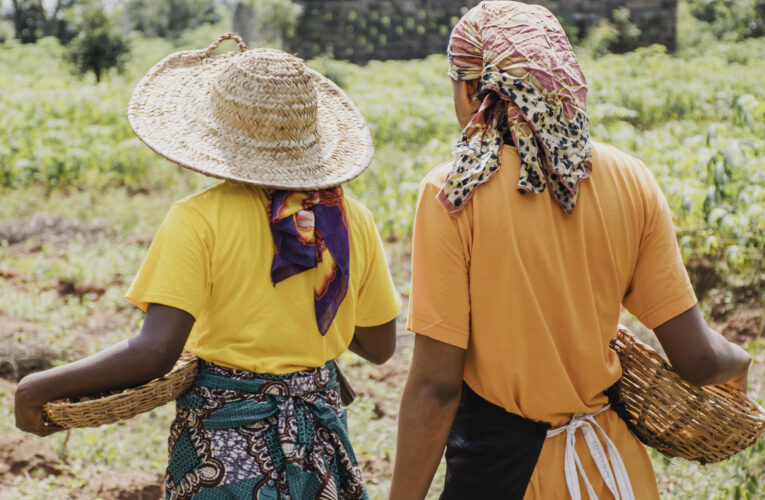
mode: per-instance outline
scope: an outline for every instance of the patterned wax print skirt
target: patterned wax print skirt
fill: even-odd
[[[222,367],[200,360],[200,371],[191,389],[177,400],[177,414],[170,431],[168,467],[165,478],[167,499],[252,499],[256,500],[351,499],[368,499],[354,452],[349,441],[345,413],[342,408],[333,364],[284,375],[267,375]]]

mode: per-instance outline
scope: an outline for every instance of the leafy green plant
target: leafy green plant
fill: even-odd
[[[635,47],[640,31],[630,20],[630,10],[624,6],[613,11],[610,18],[601,18],[588,28],[579,46],[581,50],[596,58],[612,52],[624,52]]]
[[[99,1],[92,0],[69,10],[71,24],[77,35],[70,41],[68,49],[69,58],[80,73],[93,72],[97,83],[101,81],[102,73],[111,68],[123,69],[126,58],[129,54],[129,46],[127,41],[123,36],[114,26],[104,10],[104,5]]]
[[[692,15],[704,23],[718,39],[739,40],[752,37],[760,37],[765,36],[765,0],[686,0]]]
[[[285,37],[292,36],[297,25],[298,20],[303,11],[303,6],[299,3],[289,0],[238,0],[236,4],[234,15],[234,24],[235,30],[240,32],[248,41],[263,45],[282,47]]]
[[[0,45],[7,40],[14,38],[15,34],[13,26],[11,22],[4,19],[0,18]]]
[[[15,37],[23,43],[32,43],[45,36],[55,36],[66,43],[71,37],[71,33],[64,17],[65,10],[73,4],[73,0],[55,0],[47,2],[40,0],[11,0],[11,15],[15,32]]]
[[[221,16],[215,2],[211,2],[203,0],[129,0],[124,7],[124,14],[132,29],[140,32],[147,36],[167,38],[176,40],[187,30],[206,24],[213,24],[218,22]]]
[[[580,28],[567,17],[563,16],[558,16],[558,20],[565,32],[568,38],[572,45],[578,45],[580,42]]]

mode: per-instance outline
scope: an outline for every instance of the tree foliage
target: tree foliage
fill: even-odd
[[[124,68],[124,64],[129,53],[129,46],[127,41],[120,31],[115,28],[111,20],[104,11],[103,6],[100,2],[88,2],[71,9],[68,16],[71,20],[71,24],[77,34],[70,42],[68,48],[68,56],[79,72],[83,74],[92,71],[99,83],[104,72],[109,69],[114,67],[120,70]]]
[[[634,49],[641,31],[630,21],[630,10],[625,7],[613,10],[610,19],[604,18],[600,19],[587,29],[586,35],[581,42],[582,48],[595,57],[600,57],[612,52],[621,53]]]
[[[65,11],[73,4],[73,0],[55,0],[55,2],[43,2],[43,0],[12,0],[12,16],[15,32],[15,37],[23,43],[33,43],[38,39],[44,36],[56,36],[65,43],[71,38],[71,33],[67,28],[67,24],[64,18]]]
[[[234,29],[244,37],[246,41],[262,45],[283,46],[285,36],[295,29],[303,10],[303,6],[291,0],[239,0],[234,7]]]
[[[132,29],[142,32],[146,35],[172,39],[177,39],[183,31],[203,24],[216,23],[221,19],[216,7],[216,2],[201,0],[129,0],[125,7],[125,13]]]
[[[741,40],[746,38],[759,37],[765,36],[765,0],[688,0],[690,10],[694,17],[708,24],[715,36],[719,39]]]

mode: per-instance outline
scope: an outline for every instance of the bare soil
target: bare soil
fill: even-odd
[[[48,244],[58,241],[64,241],[77,234],[88,236],[94,236],[106,232],[105,225],[98,221],[87,221],[67,219],[44,214],[40,214],[30,218],[10,220],[0,222],[0,241],[5,240],[10,245],[15,245],[32,240],[36,241],[44,241]],[[36,245],[32,243],[27,250],[33,251]]]
[[[58,475],[60,472],[58,468],[60,461],[56,453],[44,442],[32,436],[17,434],[0,434],[0,485],[10,483],[16,475],[25,475],[40,478],[50,475]]]
[[[130,330],[132,323],[133,306],[126,303],[106,304],[102,307],[95,308],[93,313],[76,325],[68,334],[66,352],[60,352],[52,347],[49,334],[41,324],[8,315],[0,309],[0,378],[17,381],[27,374],[49,368],[54,360],[76,360],[84,354],[90,345],[93,337],[100,337],[109,332]],[[124,278],[120,275],[116,275],[113,282],[107,286],[86,282],[73,283],[59,278],[50,284],[42,286],[40,290],[55,289],[61,297],[70,296],[78,297],[81,302],[86,295],[89,301],[98,301],[110,286],[122,286]],[[0,283],[16,287],[28,291],[35,279],[12,269],[0,269]]]
[[[360,461],[360,465],[363,471],[364,480],[369,483],[376,484],[389,480],[393,469],[393,465],[390,457],[387,453],[382,456],[375,454],[366,454]]]
[[[46,334],[38,324],[0,313],[0,377],[18,382],[25,374],[49,368],[52,361],[58,357],[51,347]]]
[[[128,472],[122,473],[106,472],[92,476],[76,497],[82,500],[96,498],[107,500],[158,500],[164,497],[163,479],[159,475],[142,472]]]
[[[691,259],[686,263],[686,267],[697,297],[701,300],[711,291],[724,285],[725,281],[720,271],[718,263],[708,256],[703,256]]]
[[[728,339],[738,343],[742,343],[762,336],[765,325],[765,308],[754,306],[744,306],[736,309],[729,315],[725,322],[720,325],[719,331]]]

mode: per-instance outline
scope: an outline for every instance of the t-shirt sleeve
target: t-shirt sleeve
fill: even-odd
[[[363,327],[369,327],[384,324],[396,318],[401,308],[401,301],[398,293],[395,288],[387,263],[381,238],[370,213],[364,208],[365,242],[369,262],[360,286],[358,295],[355,325]]]
[[[210,271],[210,253],[212,233],[204,218],[193,208],[183,203],[176,203],[170,210],[155,236],[141,267],[126,295],[127,299],[145,311],[151,302],[181,309],[198,318],[206,302],[211,288]]]
[[[640,244],[637,260],[630,286],[622,304],[647,327],[652,329],[688,310],[696,304],[697,300],[688,275],[683,263],[676,237],[668,204],[652,174],[647,170],[645,205],[646,221]]]
[[[437,187],[426,180],[422,184],[414,223],[411,290],[409,306],[408,329],[416,334],[420,334],[462,349],[467,349],[470,335],[470,301],[467,251],[460,234],[458,218],[449,215],[436,199]],[[462,214],[468,212],[469,206]]]

